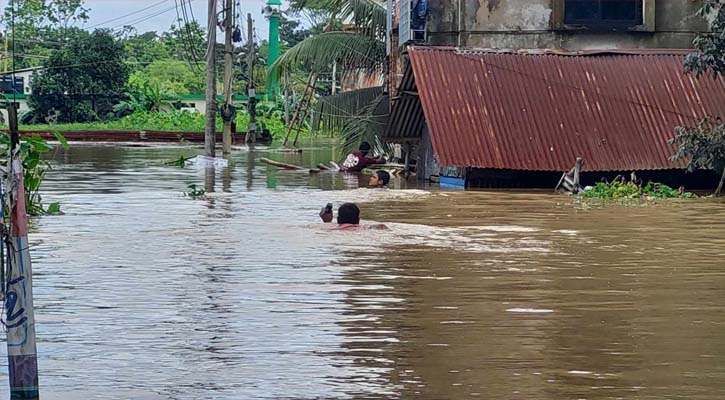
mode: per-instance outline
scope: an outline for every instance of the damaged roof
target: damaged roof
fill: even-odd
[[[559,52],[464,51],[445,47],[410,47],[410,66],[400,88],[386,136],[393,141],[420,135],[422,125],[420,111],[422,107],[437,162],[444,166],[550,171],[565,171],[571,169],[577,157],[584,158],[584,171],[616,171],[684,168],[685,163],[669,160],[676,148],[668,143],[676,126],[693,126],[706,116],[725,117],[725,79],[706,76],[699,78],[684,71],[685,50],[636,50],[565,53]]]

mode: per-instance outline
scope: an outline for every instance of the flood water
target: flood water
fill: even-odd
[[[142,148],[77,144],[56,154],[45,187],[45,202],[60,201],[66,215],[37,218],[31,233],[41,392],[43,399],[643,399],[723,399],[725,393],[725,203],[709,200],[673,201],[645,207],[630,206],[582,207],[549,192],[448,192],[397,182],[388,190],[357,189],[357,177],[282,171],[255,162],[260,156],[313,166],[334,156],[326,145],[306,149],[303,155],[237,151],[229,168],[215,172],[213,193],[201,200],[183,196],[188,184],[205,185],[205,170],[164,166],[163,162],[202,150],[168,146]],[[359,203],[365,222],[386,223],[389,231],[327,231],[316,214],[328,201],[338,205],[346,200]],[[7,364],[2,364],[0,380],[7,382]],[[0,397],[8,398],[7,383],[1,383]]]

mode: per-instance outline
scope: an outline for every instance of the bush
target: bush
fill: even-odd
[[[664,184],[659,183],[649,182],[643,187],[633,182],[625,182],[621,180],[616,180],[610,183],[601,182],[592,187],[587,188],[579,196],[585,199],[639,199],[643,198],[648,199],[685,198],[693,198],[697,196],[692,193],[686,192],[683,190],[674,189]]]

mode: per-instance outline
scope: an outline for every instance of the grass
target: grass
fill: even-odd
[[[175,111],[167,113],[147,112],[138,112],[116,120],[100,122],[55,124],[20,125],[21,131],[51,132],[58,131],[62,132],[85,131],[158,131],[181,132],[204,132],[205,122],[205,115],[200,113],[194,113],[186,111]],[[286,128],[283,121],[273,118],[258,118],[258,128],[261,121],[277,139],[286,135]],[[239,113],[236,118],[237,132],[245,132],[249,122],[249,115],[245,113]],[[312,136],[309,130],[303,129],[299,137],[307,138]],[[216,123],[217,130],[221,132],[223,125],[222,119],[218,117]]]

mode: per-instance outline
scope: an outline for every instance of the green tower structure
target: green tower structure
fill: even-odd
[[[280,50],[279,43],[280,7],[282,4],[280,0],[268,0],[264,9],[264,13],[269,21],[269,47],[267,61],[267,66],[268,68],[276,62],[279,57]],[[268,96],[273,98],[279,93],[280,83],[277,79],[268,81],[266,91]]]

